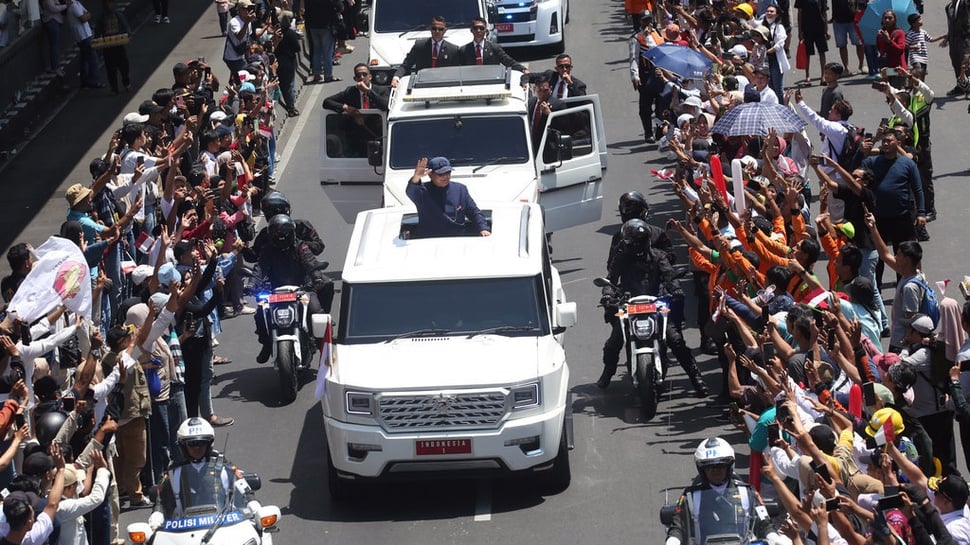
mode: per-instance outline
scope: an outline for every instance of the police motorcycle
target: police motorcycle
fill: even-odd
[[[697,539],[697,532],[693,527],[690,532],[691,536],[690,543],[685,545],[770,545],[772,540],[762,540],[755,536],[753,522],[750,517],[768,520],[779,515],[782,511],[781,505],[772,500],[766,500],[765,505],[756,506],[752,515],[747,515],[741,507],[736,507],[734,511],[735,517],[720,517],[714,521],[713,525],[706,528],[707,532],[702,542]],[[703,505],[712,505],[723,500],[719,494],[713,489],[695,491],[689,501]],[[674,517],[678,516],[676,504],[669,504],[665,503],[660,512],[660,519],[662,524],[668,528],[672,525]]]
[[[184,422],[178,431],[180,448],[186,453],[185,445],[203,445],[206,460],[215,460],[213,474],[217,475],[217,483],[224,473],[232,481],[224,488],[225,498],[219,506],[220,493],[209,496],[185,495],[188,485],[182,483],[184,473],[174,473],[167,485],[177,507],[169,519],[160,511],[153,512],[148,521],[129,524],[126,529],[129,540],[135,544],[168,545],[272,545],[272,534],[278,531],[277,524],[281,517],[280,507],[273,505],[263,505],[254,498],[253,491],[261,489],[261,479],[254,473],[242,473],[227,465],[222,455],[210,456],[214,433],[210,425],[196,417]]]
[[[667,298],[648,295],[631,296],[628,292],[624,292],[605,277],[600,277],[593,280],[594,285],[605,289],[599,306],[616,308],[624,338],[627,369],[647,418],[652,418],[656,412],[668,367],[666,340],[667,322],[671,304]]]
[[[317,349],[316,343],[311,333],[308,291],[300,286],[286,285],[271,289],[267,287],[256,295],[258,310],[263,316],[272,345],[272,360],[279,376],[283,403],[290,403],[296,399],[299,385],[299,374],[311,366],[313,356]]]

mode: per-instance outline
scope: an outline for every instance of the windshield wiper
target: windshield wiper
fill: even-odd
[[[399,34],[399,38],[410,32],[415,32],[425,30],[429,29],[428,28],[427,24],[422,24],[411,28],[404,31]]]
[[[397,340],[410,337],[433,336],[443,335],[449,333],[450,330],[442,328],[426,328],[403,333],[387,340],[383,343],[388,343]]]
[[[536,331],[536,326],[499,326],[497,327],[482,329],[471,333],[465,338],[470,339],[478,335],[494,333],[506,333],[528,331]]]
[[[476,158],[470,157],[464,157],[462,158],[455,158],[450,161],[452,165],[462,165],[472,163],[476,161]]]
[[[472,173],[476,173],[483,168],[497,164],[505,164],[511,162],[524,160],[524,157],[519,157],[501,156],[493,159],[473,169]]]

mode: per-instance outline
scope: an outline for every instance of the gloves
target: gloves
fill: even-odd
[[[150,528],[154,531],[161,527],[164,522],[164,517],[162,513],[156,511],[151,514],[148,521]]]

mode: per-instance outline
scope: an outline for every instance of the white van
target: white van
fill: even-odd
[[[491,20],[498,44],[504,47],[525,47],[554,46],[554,53],[562,53],[565,48],[565,23],[569,23],[569,7],[568,0],[495,0],[495,17]]]
[[[607,165],[606,134],[598,95],[564,98],[565,108],[551,113],[537,146],[533,147],[527,88],[519,84],[523,74],[499,65],[430,68],[404,78],[391,94],[388,113],[366,109],[360,125],[352,117],[323,109],[320,179],[323,183],[383,183],[383,206],[411,205],[404,191],[420,157],[447,156],[454,168],[451,179],[466,184],[475,201],[540,202],[545,214],[545,227],[549,232],[600,220],[602,207],[602,185]]]
[[[326,387],[322,402],[328,447],[329,491],[336,499],[354,491],[357,482],[379,479],[515,473],[538,476],[551,491],[563,490],[570,482],[568,455],[572,435],[567,415],[569,372],[563,345],[565,329],[576,323],[576,304],[568,301],[546,245],[541,211],[536,203],[480,203],[493,235],[412,239],[408,235],[417,218],[413,206],[369,210],[358,214],[343,269],[340,312],[335,331],[332,366],[325,373]],[[322,336],[330,315],[315,316],[315,335]]]

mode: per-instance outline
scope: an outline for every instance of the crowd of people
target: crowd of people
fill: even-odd
[[[717,357],[722,387],[719,396],[751,450],[748,479],[734,474],[735,452],[721,437],[704,440],[694,453],[699,476],[680,499],[668,531],[667,545],[702,541],[743,512],[746,532],[772,543],[970,543],[970,492],[958,466],[954,424],[960,425],[964,455],[970,460],[965,364],[970,358],[970,301],[962,304],[946,294],[946,284],[923,269],[927,224],[937,218],[931,143],[931,105],[938,94],[925,82],[930,42],[948,45],[956,82],[949,96],[966,94],[967,6],[955,0],[939,11],[948,23],[948,33],[933,38],[923,29],[922,10],[905,15],[908,32],[897,26],[897,12],[884,10],[871,42],[859,27],[864,12],[875,3],[833,0],[831,14],[826,2],[813,0],[742,2],[727,0],[643,3],[630,0],[625,7],[637,33],[630,39],[630,77],[640,96],[640,114],[645,142],[658,145],[662,161],[674,161],[674,168],[655,172],[683,205],[683,220],[672,219],[662,228],[651,224],[645,197],[636,191],[623,194],[618,205],[624,224],[614,240],[607,265],[610,279],[632,294],[665,295],[674,302],[673,322],[681,321],[685,304],[696,304],[702,351]],[[858,94],[874,93],[887,104],[881,118],[858,120],[840,79],[855,75],[872,79]],[[694,283],[694,301],[688,302],[671,271],[675,259],[672,241],[687,244]],[[699,396],[707,396],[705,383],[675,327],[673,350]],[[609,387],[620,352],[613,308],[605,316],[615,327],[604,348],[601,388]],[[784,514],[779,528],[773,529],[752,490],[778,499]],[[807,104],[801,89],[816,84],[808,58],[818,55],[822,92],[820,104]],[[681,71],[672,59],[695,58],[707,68],[703,76]],[[892,269],[895,291],[891,303],[883,301],[884,269]],[[791,88],[785,77],[795,63],[805,76]],[[833,33],[842,63],[825,57]],[[857,46],[852,66],[846,46]]]

